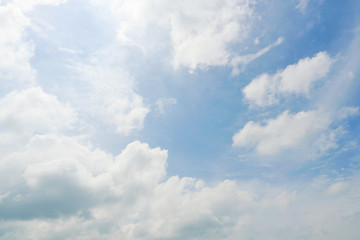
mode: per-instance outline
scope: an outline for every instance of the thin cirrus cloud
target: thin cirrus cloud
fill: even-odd
[[[157,105],[157,110],[161,115],[165,114],[166,110],[172,106],[173,105],[177,104],[177,100],[174,98],[161,98],[157,100],[155,104]]]
[[[311,88],[315,82],[320,80],[326,76],[330,70],[330,68],[334,61],[326,52],[320,52],[311,58],[308,57],[300,60],[295,64],[289,65],[285,68],[272,75],[266,73],[258,76],[249,83],[243,90],[244,98],[249,102],[251,106],[261,106],[261,107],[273,105],[279,103],[280,99],[284,97],[291,95],[289,94],[308,96]]]

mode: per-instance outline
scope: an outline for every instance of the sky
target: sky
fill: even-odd
[[[354,240],[360,237],[360,74],[360,2],[356,0],[288,0],[174,0],[0,0],[0,240],[66,239],[79,240],[114,239],[137,240],[174,240],[179,239],[206,240],[281,240],[296,239],[319,240]]]

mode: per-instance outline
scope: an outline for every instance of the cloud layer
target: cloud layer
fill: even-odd
[[[359,194],[354,185],[358,184],[358,180],[330,179],[325,176],[312,179],[306,191],[298,189],[289,183],[280,188],[268,184],[265,192],[262,186],[266,183],[252,181],[239,183],[227,179],[210,185],[199,179],[166,175],[167,151],[136,141],[129,144],[117,157],[84,144],[78,138],[52,135],[36,135],[28,142],[23,150],[8,155],[2,159],[0,167],[1,185],[0,211],[2,239],[23,239],[31,236],[31,239],[119,239],[205,239],[237,239],[241,237],[246,239],[274,237],[278,239],[301,238],[305,236],[309,239],[336,239],[340,236],[350,239],[360,233],[353,226],[357,223],[359,208],[353,198]],[[346,205],[338,203],[346,201]],[[274,214],[280,217],[274,219]],[[334,211],[333,206],[339,208]],[[10,229],[17,228],[16,232]]]

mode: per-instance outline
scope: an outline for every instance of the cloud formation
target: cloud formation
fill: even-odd
[[[280,115],[260,121],[249,121],[255,114],[250,111],[244,114],[239,87],[243,84],[227,77],[231,67],[235,75],[242,71],[244,66],[283,42],[281,37],[273,44],[264,42],[264,48],[247,55],[242,54],[249,36],[254,19],[261,19],[255,8],[258,1],[246,0],[197,0],[193,1],[115,0],[68,1],[56,0],[0,0],[0,52],[2,56],[0,63],[0,240],[47,239],[95,240],[202,239],[216,240],[265,239],[353,240],[360,235],[359,176],[357,137],[350,136],[349,146],[355,149],[353,158],[339,138],[347,133],[348,125],[356,132],[357,121],[344,123],[347,118],[359,112],[358,108],[341,108],[341,104],[327,108],[320,102],[315,110],[294,111],[290,103],[286,109],[275,109]],[[273,74],[258,75],[243,91],[245,99],[253,106],[273,106],[289,95],[309,96],[314,83],[327,76],[334,61],[327,52],[319,52],[311,58],[305,58]],[[248,175],[246,162],[238,163],[236,157],[227,160],[228,154],[221,145],[227,145],[229,140],[229,127],[240,113],[246,123],[233,137],[233,147],[256,149],[258,160],[292,151],[305,152],[310,167],[302,165],[292,177],[293,172],[282,172],[275,177],[271,171],[285,162],[267,164],[267,171],[253,162],[255,170]],[[351,65],[340,71],[336,86],[329,84],[334,92],[346,81],[358,80],[358,54],[352,50]],[[165,123],[153,116],[146,127],[151,130],[142,132],[151,105],[161,114],[179,100],[177,115],[172,121],[186,121]],[[37,38],[38,32],[28,34],[35,20],[54,26],[53,33],[64,31],[62,37]],[[205,178],[187,177],[181,169],[184,160],[190,162],[195,159]],[[336,167],[321,167],[323,153],[336,147],[345,154],[335,160],[327,159],[325,163]],[[223,166],[232,161],[236,175],[216,169],[210,174],[203,169],[211,168],[216,160]],[[228,66],[194,74],[190,78],[200,80],[198,85],[183,78],[191,76],[182,70],[206,69],[212,66]],[[288,37],[285,30],[276,33],[263,29],[255,35],[274,34],[267,39],[275,39],[279,36]],[[177,172],[167,171],[168,150],[158,147],[165,143],[169,148],[169,164],[174,163]],[[202,148],[198,142],[207,138],[218,139],[213,145]],[[97,40],[80,50],[74,42],[86,45],[84,37],[90,36]],[[155,66],[159,58],[172,63],[171,69]],[[36,7],[66,3],[70,4],[56,9]],[[194,131],[199,135],[190,140],[184,133]],[[80,29],[89,34],[73,36],[76,32],[69,29]],[[302,158],[301,154],[291,154],[280,158]],[[300,1],[298,8],[305,9],[308,1]],[[147,83],[143,89],[138,89],[139,80]],[[186,154],[183,145],[193,145]],[[82,23],[76,28],[71,28],[67,24]],[[74,13],[70,21],[63,17]],[[142,49],[142,56],[133,46]],[[176,96],[177,98],[160,98],[163,96]],[[99,37],[104,31],[111,34]],[[254,74],[263,72],[259,67]],[[289,7],[295,12],[293,4]],[[212,156],[214,152],[221,157]]]
[[[35,84],[36,71],[31,66],[29,61],[33,57],[35,46],[32,40],[28,36],[28,32],[32,25],[31,19],[27,15],[34,7],[42,5],[58,5],[66,2],[66,0],[56,0],[52,1],[48,0],[30,0],[28,1],[15,0],[11,1],[6,1],[0,4],[0,27],[1,31],[0,42],[0,50],[1,54],[0,65],[0,77],[4,89],[9,89],[13,90],[16,87],[27,87],[34,86]]]
[[[228,64],[233,54],[231,50],[231,44],[241,41],[246,38],[254,13],[253,6],[256,1],[248,0],[206,1],[202,0],[175,2],[170,4],[166,1],[146,1],[142,0],[132,1],[122,1],[112,0],[113,7],[112,10],[119,20],[119,28],[118,32],[119,40],[124,43],[130,44],[144,48],[142,39],[146,37],[150,38],[154,36],[157,28],[165,29],[169,33],[173,50],[173,65],[176,70],[181,66],[187,67],[192,71],[198,68],[206,69],[209,66],[222,66]],[[158,36],[157,41],[167,41],[166,37]],[[148,28],[150,28],[151,36],[143,36],[143,34],[149,32]]]
[[[316,142],[322,146],[317,146],[318,150],[322,148],[325,152],[328,148],[336,147],[332,141],[334,137],[326,137],[322,134],[329,130],[330,126],[334,121],[339,120],[353,114],[358,110],[355,107],[350,109],[344,109],[336,113],[330,113],[319,110],[315,111],[299,112],[295,114],[288,113],[290,111],[285,111],[275,118],[265,120],[263,124],[251,121],[247,122],[243,128],[233,136],[233,147],[251,147],[255,148],[257,153],[261,155],[274,155],[288,149],[295,149],[307,144],[309,150],[310,146]],[[330,133],[330,136],[336,132]],[[320,143],[320,139],[324,140]]]
[[[53,134],[60,133],[73,128],[77,121],[77,115],[75,110],[70,105],[62,103],[56,98],[58,97],[46,93],[39,87],[34,87],[19,91],[14,91],[9,93],[0,100],[0,153],[4,154],[15,150],[35,134]]]
[[[279,45],[283,42],[283,38],[279,37],[281,38],[276,39],[278,40],[272,44],[271,44],[257,52],[253,54],[249,54],[241,56],[236,56],[232,58],[230,64],[233,68],[231,74],[232,76],[236,76],[240,74],[243,70],[244,71],[246,65],[270,51],[273,47],[275,47]],[[256,38],[255,40],[256,46],[258,43],[258,38]],[[238,67],[241,66],[241,68]]]
[[[332,180],[325,176],[311,180],[306,191],[300,190],[289,184],[279,188],[268,184],[265,192],[263,182],[236,182],[229,179],[210,185],[200,179],[174,176],[166,177],[167,151],[156,148],[150,148],[148,144],[137,142],[130,143],[117,157],[81,143],[75,138],[45,135],[39,135],[32,138],[24,150],[7,156],[1,161],[0,208],[2,239],[23,239],[30,235],[35,239],[119,239],[225,239],[234,240],[241,237],[246,239],[272,237],[279,239],[297,238],[305,236],[309,239],[334,239],[345,234],[350,239],[358,234],[358,228],[353,228],[359,219],[356,213],[360,210],[356,202],[351,200],[359,194],[357,188],[352,188],[360,181],[355,178],[351,180]],[[335,206],[339,209],[328,211]],[[346,205],[338,203],[346,201]],[[10,229],[17,228],[16,232]],[[278,216],[275,220],[274,214]]]
[[[320,52],[310,59],[309,57],[299,60],[298,63],[292,65],[288,65],[285,69],[279,70],[276,74],[270,75],[266,73],[258,76],[249,83],[243,90],[244,98],[253,106],[267,106],[276,104],[280,101],[281,97],[287,96],[290,94],[308,96],[311,88],[315,82],[325,77],[330,70],[331,65],[335,61],[325,52]]]

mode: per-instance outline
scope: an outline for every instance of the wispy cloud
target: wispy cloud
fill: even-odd
[[[233,68],[231,74],[233,76],[239,75],[239,74],[245,70],[246,65],[265,54],[273,48],[279,45],[283,42],[283,38],[279,37],[281,38],[276,39],[278,40],[272,44],[271,44],[257,52],[258,53],[244,55],[242,56],[236,56],[231,59],[230,64]],[[254,42],[257,43],[259,41],[256,37],[257,41]],[[241,66],[241,68],[238,67]]]

